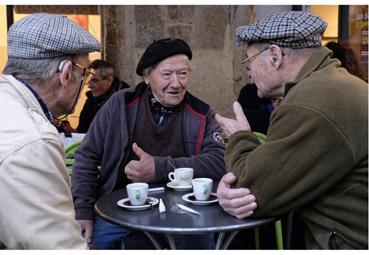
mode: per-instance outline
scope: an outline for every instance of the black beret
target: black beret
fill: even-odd
[[[143,74],[143,70],[153,65],[158,63],[166,58],[174,55],[181,54],[187,55],[191,61],[192,56],[192,52],[188,44],[184,41],[180,39],[176,38],[165,38],[167,39],[162,39],[155,41],[149,45],[143,54],[137,66],[136,71],[137,75],[142,76]]]

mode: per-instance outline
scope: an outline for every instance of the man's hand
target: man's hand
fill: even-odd
[[[236,176],[232,173],[228,173],[224,175],[219,184],[217,190],[217,194],[219,201],[220,206],[228,213],[240,219],[247,217],[253,214],[254,210],[257,206],[255,200],[256,200],[255,196],[251,194],[250,190],[246,188],[231,188],[231,186],[236,180]]]
[[[81,227],[82,233],[84,232],[84,237],[88,244],[89,243],[91,242],[91,240],[93,232],[94,224],[93,220],[77,220]]]
[[[236,101],[233,105],[233,109],[236,117],[236,120],[228,118],[223,117],[218,114],[214,115],[216,120],[227,136],[229,136],[238,131],[243,130],[250,131],[251,129],[247,119],[243,112],[241,105]]]
[[[126,166],[124,170],[125,174],[126,174],[128,179],[134,182],[153,182],[155,179],[155,165],[154,158],[149,154],[144,151],[135,143],[134,143],[132,147],[132,148],[135,153],[139,158],[139,160],[131,160]]]

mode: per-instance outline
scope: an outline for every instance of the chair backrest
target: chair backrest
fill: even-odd
[[[75,152],[81,143],[81,141],[77,141],[69,145],[64,149],[65,157],[65,162],[67,166],[71,166],[74,162],[74,156]]]
[[[254,134],[262,145],[263,144],[266,142],[267,138],[265,134],[257,132],[253,132]]]

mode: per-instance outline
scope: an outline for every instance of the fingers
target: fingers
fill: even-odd
[[[220,204],[224,211],[238,218],[243,218],[252,215],[257,206],[256,201],[255,203],[256,197],[251,194],[242,197],[230,199],[223,199],[219,201]]]
[[[225,125],[225,118],[220,115],[217,113],[215,115],[215,119],[221,128],[222,128],[222,130]]]
[[[236,176],[231,172],[230,172],[226,174],[222,177],[220,185],[221,184],[223,184],[227,186],[228,187],[230,187],[236,180]]]
[[[125,166],[124,171],[125,175],[126,174],[128,179],[132,181],[138,181],[139,179],[139,174],[138,170],[139,166],[139,162],[140,161],[132,160]]]
[[[231,202],[234,200],[240,198],[242,198],[251,194],[250,190],[246,188],[232,188],[226,187],[224,188],[220,187],[222,188],[218,188],[218,197],[220,200],[220,204],[222,205],[229,206],[233,207],[238,205],[236,204],[232,204],[235,202]]]
[[[135,143],[133,143],[132,148],[132,149],[134,152],[139,158],[140,159],[145,156],[146,152],[145,152]]]
[[[87,242],[90,243],[91,241],[92,236],[93,232],[94,222],[91,220],[77,220],[81,227],[82,233],[84,233],[84,237]]]
[[[247,127],[249,127],[249,124],[241,106],[238,101],[235,101],[233,104],[233,109],[237,120],[240,124],[246,128]]]
[[[90,243],[92,238],[93,228],[93,224],[87,224],[85,228],[85,238],[88,243]]]
[[[229,119],[224,117],[223,117],[217,113],[215,116],[215,120],[216,120],[220,127],[224,132],[227,137],[229,137],[231,134],[228,127],[229,123]]]
[[[225,211],[230,214],[238,218],[244,218],[249,216],[253,214],[257,206],[255,197],[248,188],[231,188],[231,186],[236,180],[236,176],[230,172],[223,176],[218,186],[217,195],[219,200],[219,204],[223,209]]]

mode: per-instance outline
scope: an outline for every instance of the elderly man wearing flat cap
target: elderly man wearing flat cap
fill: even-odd
[[[214,117],[215,114],[208,105],[187,92],[187,87],[190,75],[190,61],[192,57],[191,49],[184,40],[173,38],[154,41],[144,52],[137,66],[136,73],[143,77],[143,81],[134,88],[115,93],[107,103],[100,109],[92,123],[81,145],[75,155],[72,178],[72,189],[75,205],[76,216],[85,231],[88,239],[92,238],[91,243],[98,248],[114,248],[121,247],[120,240],[127,235],[128,230],[109,223],[94,214],[93,207],[97,199],[118,189],[122,189],[130,182],[162,183],[165,185],[168,181],[168,173],[172,172],[174,167],[190,167],[194,169],[194,177],[208,177],[218,181],[226,172],[224,161],[224,143],[219,133],[220,128]],[[198,235],[186,241],[183,236],[175,237],[177,248],[213,248],[212,235]]]
[[[243,62],[252,81],[257,85],[259,96],[270,98],[283,97],[281,104],[272,114],[265,144],[260,144],[252,132],[239,104],[233,104],[236,120],[216,116],[217,121],[230,137],[225,154],[226,167],[230,172],[222,178],[217,191],[220,204],[226,212],[239,218],[275,216],[293,211],[300,216],[305,226],[305,246],[310,249],[320,249],[335,248],[350,249],[355,248],[364,249],[368,248],[368,118],[368,84],[348,73],[337,59],[332,59],[330,50],[321,46],[321,35],[328,25],[322,19],[307,12],[295,12],[291,11],[274,14],[258,21],[254,24],[237,28],[235,33],[239,43],[245,45],[245,58]]]
[[[87,249],[87,243],[81,235],[80,225],[75,219],[72,196],[70,188],[70,181],[65,164],[63,146],[56,129],[52,123],[54,119],[73,112],[82,86],[93,76],[86,67],[89,63],[88,52],[100,51],[100,43],[88,32],[65,17],[40,13],[27,16],[12,25],[8,33],[8,61],[0,78],[0,118],[3,122],[0,126],[0,196],[1,200],[0,215],[0,240],[8,249]]]

